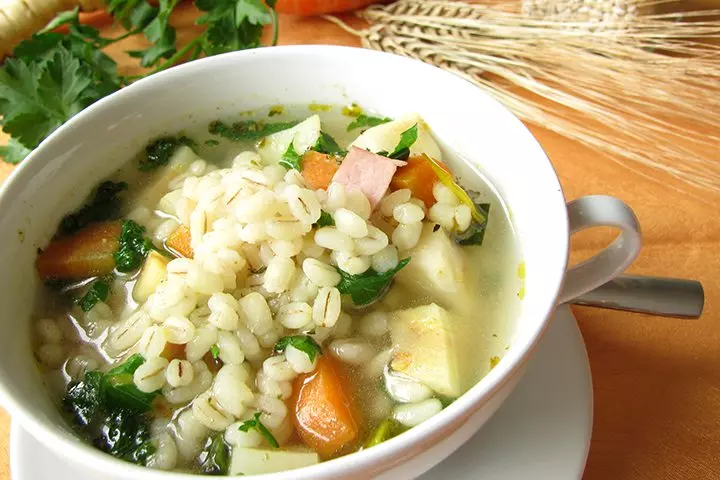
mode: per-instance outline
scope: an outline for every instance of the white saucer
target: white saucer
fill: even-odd
[[[420,480],[457,480],[487,478],[496,480],[543,479],[563,480],[581,478],[586,461],[592,428],[592,387],[587,356],[582,338],[570,309],[564,306],[559,308],[524,376],[513,393],[484,427],[454,454],[422,476]],[[13,480],[91,480],[90,474],[77,465],[68,463],[50,451],[14,423],[11,432],[11,467]],[[108,476],[102,480],[114,480]]]

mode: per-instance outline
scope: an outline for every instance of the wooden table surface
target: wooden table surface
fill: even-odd
[[[720,479],[720,316],[716,302],[720,297],[720,223],[716,221],[720,196],[694,191],[692,195],[680,193],[675,189],[680,184],[664,176],[649,171],[658,181],[653,182],[620,166],[612,159],[539,127],[529,126],[549,155],[558,173],[568,200],[584,195],[601,193],[617,196],[633,207],[643,227],[645,244],[639,259],[630,269],[631,273],[692,278],[704,283],[707,298],[704,317],[698,321],[667,319],[616,311],[577,307],[573,308],[586,342],[592,370],[595,402],[593,439],[584,479]],[[358,39],[323,20],[281,17],[281,44],[338,44],[359,46]],[[584,232],[573,238],[573,258],[586,257],[606,244],[612,237],[610,231]],[[9,437],[10,417],[0,410],[0,478],[9,479]],[[181,40],[192,34],[192,12],[186,9],[174,19]],[[116,47],[115,56],[124,72],[133,71],[133,61],[121,53],[139,40],[130,39],[128,43]],[[0,163],[0,179],[4,179],[11,170],[10,166]]]

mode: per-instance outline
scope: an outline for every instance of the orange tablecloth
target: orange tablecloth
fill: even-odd
[[[696,321],[657,318],[636,314],[579,307],[573,308],[588,347],[595,392],[595,420],[592,444],[585,476],[587,480],[626,479],[701,479],[720,478],[720,317],[715,302],[720,296],[720,225],[717,221],[719,197],[708,195],[697,199],[672,189],[677,183],[653,173],[662,182],[655,182],[621,167],[613,160],[541,128],[530,127],[550,157],[558,173],[568,200],[587,194],[602,193],[618,196],[634,208],[643,226],[645,246],[639,259],[631,269],[631,273],[695,278],[703,282],[707,297],[705,315]],[[281,44],[325,43],[358,46],[359,40],[322,19],[298,19],[281,17]],[[574,258],[587,256],[610,240],[609,231],[585,232],[573,240]],[[0,410],[0,478],[9,479],[9,416]],[[192,34],[192,11],[188,8],[175,18],[180,40]],[[135,63],[120,54],[119,65],[126,71]],[[12,168],[0,162],[0,178],[5,178]],[[126,43],[117,47],[118,51],[129,49]]]

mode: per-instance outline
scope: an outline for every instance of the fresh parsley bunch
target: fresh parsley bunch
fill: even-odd
[[[2,129],[11,136],[7,146],[0,148],[0,154],[6,162],[16,164],[26,157],[40,142],[61,125],[84,108],[135,80],[170,67],[184,60],[261,46],[260,38],[264,25],[273,25],[273,45],[277,42],[277,17],[274,10],[275,0],[195,0],[195,6],[203,13],[195,23],[206,27],[205,31],[178,49],[175,30],[168,19],[180,0],[160,0],[155,7],[146,0],[107,0],[108,12],[126,29],[126,33],[115,38],[104,38],[96,28],[80,24],[78,9],[60,14],[42,30],[18,45],[0,68],[0,110]],[[127,77],[118,75],[115,62],[103,52],[104,48],[128,37],[143,34],[151,44],[147,49],[127,52],[132,56],[139,59],[140,65],[151,70],[146,75]],[[57,33],[55,28],[67,24],[68,33]]]

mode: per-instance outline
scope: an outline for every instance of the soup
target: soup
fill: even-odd
[[[342,109],[313,105],[308,109],[272,107],[262,118],[249,114],[233,122],[218,121],[153,141],[113,177],[99,185],[85,206],[65,217],[51,243],[37,255],[37,270],[47,287],[37,304],[34,328],[35,352],[51,391],[73,425],[92,445],[116,457],[153,468],[209,474],[249,475],[298,468],[374,446],[432,417],[481,379],[502,356],[521,297],[518,254],[509,218],[500,198],[483,178],[456,179],[426,124],[415,114],[393,120],[364,114],[356,105]]]

